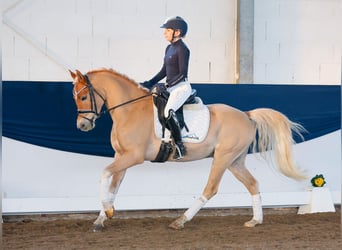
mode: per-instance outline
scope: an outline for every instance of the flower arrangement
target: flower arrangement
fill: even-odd
[[[319,175],[317,175],[311,179],[311,183],[313,187],[323,187],[326,183],[323,175],[321,174]]]

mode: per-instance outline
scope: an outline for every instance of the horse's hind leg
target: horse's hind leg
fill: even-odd
[[[254,227],[258,224],[262,224],[263,219],[263,215],[261,201],[258,184],[256,180],[251,174],[245,166],[244,162],[245,160],[245,155],[244,157],[240,157],[229,169],[238,180],[243,183],[248,190],[252,197],[253,218],[245,223],[244,226],[249,227]]]
[[[185,213],[170,224],[169,227],[173,229],[180,229],[184,228],[184,224],[192,219],[196,214],[207,202],[210,199],[217,193],[220,181],[227,167],[226,166],[225,162],[230,162],[229,157],[218,157],[214,158],[213,164],[210,173],[207,183],[206,187],[205,187],[201,197],[199,197]]]

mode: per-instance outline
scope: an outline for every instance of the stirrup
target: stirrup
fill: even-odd
[[[182,159],[185,155],[186,153],[186,149],[183,143],[181,142],[179,143],[175,143],[175,153],[173,157],[174,160],[178,160]]]

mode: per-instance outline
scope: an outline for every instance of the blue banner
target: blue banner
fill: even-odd
[[[76,108],[72,95],[72,82],[40,82],[18,81],[4,81],[2,86],[3,96],[3,136],[36,145],[71,152],[102,156],[113,156],[114,152],[110,144],[110,131],[113,123],[108,114],[97,120],[95,129],[85,133],[76,129],[76,119],[77,115]],[[235,107],[243,111],[259,108],[273,108],[283,113],[293,121],[302,124],[309,132],[304,134],[305,140],[309,140],[341,129],[341,91],[340,86],[334,85],[330,86],[322,85],[272,85],[250,84],[191,84],[205,104],[222,103]],[[294,138],[299,142],[298,138]]]

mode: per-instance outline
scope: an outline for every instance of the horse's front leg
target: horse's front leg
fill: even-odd
[[[96,232],[101,231],[104,227],[104,221],[108,218],[112,218],[114,215],[114,202],[115,198],[125,174],[126,170],[123,170],[119,172],[113,174],[109,171],[109,167],[107,167],[104,172],[101,178],[101,198],[102,208],[99,215],[94,223],[94,226],[93,231]]]

